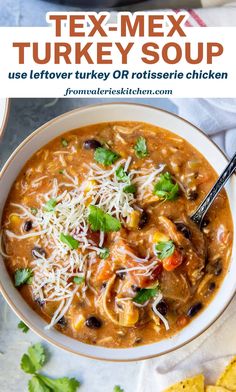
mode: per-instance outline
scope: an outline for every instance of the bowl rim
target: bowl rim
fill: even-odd
[[[30,320],[26,319],[21,310],[16,306],[8,293],[4,288],[0,278],[0,292],[10,307],[19,318],[29,326],[29,328],[41,338],[53,345],[73,354],[92,359],[105,361],[108,362],[132,362],[154,358],[173,352],[183,347],[197,338],[205,332],[219,319],[229,306],[233,299],[236,293],[236,286],[223,308],[219,310],[214,318],[202,328],[200,332],[196,334],[189,339],[169,349],[164,350],[160,353],[138,356],[134,358],[124,359],[117,359],[106,357],[107,358],[78,352],[78,350],[69,347],[59,342],[55,339],[44,334],[43,330],[34,325],[32,326]],[[39,133],[43,132],[45,128],[53,124],[55,120],[59,120],[76,112],[92,109],[96,109],[96,107],[107,106],[118,106],[122,105],[131,106],[137,106],[141,108],[151,109],[156,111],[160,111],[180,120],[189,125],[204,136],[207,142],[213,144],[221,155],[228,161],[228,157],[214,141],[210,139],[206,133],[191,122],[180,116],[167,110],[150,105],[140,103],[120,101],[122,102],[111,102],[99,103],[82,106],[66,112],[49,120],[36,129],[21,142],[12,153],[3,166],[0,172],[0,183],[4,174],[10,165],[12,161],[25,145]],[[236,172],[234,172],[233,177],[236,177]],[[118,350],[115,348],[111,348],[111,350]],[[151,343],[145,346],[153,345]],[[71,338],[71,339],[75,340],[77,339]]]
[[[5,108],[3,117],[2,121],[0,128],[0,141],[3,135],[9,118],[10,110],[10,98],[6,98],[5,101]]]

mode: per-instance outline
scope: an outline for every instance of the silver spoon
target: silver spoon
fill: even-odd
[[[231,176],[235,170],[236,168],[236,152],[212,188],[201,203],[200,205],[190,218],[200,227],[201,227],[202,221],[206,213],[218,194],[222,188]]]

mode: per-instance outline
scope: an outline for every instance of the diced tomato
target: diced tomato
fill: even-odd
[[[183,260],[183,256],[181,252],[176,249],[175,249],[172,255],[164,259],[163,260],[163,268],[167,271],[172,271],[176,268],[182,264]]]
[[[99,231],[95,232],[94,232],[89,229],[87,233],[87,239],[93,241],[96,246],[98,246],[100,241],[100,233]]]
[[[100,264],[99,265],[96,277],[96,280],[99,282],[106,282],[112,276],[114,272],[112,270],[111,266],[111,262],[108,260],[101,260]]]
[[[134,284],[141,288],[143,288],[147,287],[151,285],[157,281],[163,269],[163,267],[162,263],[159,263],[153,271],[151,275],[150,276],[138,275],[143,270],[137,271],[130,271],[129,274],[130,278]],[[131,260],[129,261],[129,265],[130,267],[132,262],[132,265],[137,267],[137,262]],[[148,262],[150,263],[145,263],[145,265],[151,264],[153,261],[153,259]]]

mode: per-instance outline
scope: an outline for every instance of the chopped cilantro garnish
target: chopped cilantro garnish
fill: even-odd
[[[18,287],[24,284],[30,284],[32,280],[33,274],[32,270],[29,268],[23,268],[21,269],[17,269],[14,276],[15,284],[16,287]]]
[[[83,277],[75,276],[73,280],[73,282],[77,284],[77,285],[81,285],[85,280],[85,278]]]
[[[29,327],[22,321],[21,320],[18,324],[18,328],[22,330],[23,333],[27,333],[29,331]]]
[[[63,147],[67,147],[69,143],[65,138],[62,138],[61,141],[61,143]]]
[[[124,392],[124,391],[120,386],[116,385],[113,390],[113,392]]]
[[[62,168],[60,171],[59,169],[59,174],[64,174],[64,170]]]
[[[148,289],[144,288],[139,291],[133,299],[133,301],[139,304],[142,304],[149,300],[150,298],[155,297],[158,292],[158,287],[154,287],[156,288],[150,288]]]
[[[76,378],[71,378],[65,377],[56,379],[52,379],[41,374],[37,374],[36,376],[44,385],[44,386],[48,387],[48,390],[54,392],[76,392],[77,388],[80,386],[80,382],[75,379]]]
[[[108,248],[105,248],[101,249],[101,250],[99,254],[99,256],[102,260],[103,259],[109,258],[108,257],[110,253],[109,249]]]
[[[129,179],[127,172],[125,172],[124,168],[121,166],[119,166],[115,173],[116,175],[117,180],[122,182],[126,182],[130,180]]]
[[[30,381],[28,383],[28,392],[51,392],[52,390],[47,387],[43,382],[43,381],[40,380],[37,375],[34,375]]]
[[[57,203],[56,199],[52,199],[54,198],[50,199],[46,202],[44,206],[44,210],[47,212],[51,212],[55,210],[54,209],[57,204]]]
[[[37,214],[38,210],[37,208],[33,207],[30,208],[32,214],[35,215]]]
[[[80,385],[79,381],[74,378],[70,378],[66,377],[55,379],[53,379],[36,372],[42,368],[46,361],[46,354],[43,346],[39,343],[29,347],[27,354],[24,354],[21,359],[21,369],[25,372],[34,376],[31,379],[28,384],[28,392],[75,392]]]
[[[75,239],[75,238],[70,235],[68,235],[61,233],[60,236],[60,241],[66,244],[71,249],[77,249],[79,246],[79,241]]]
[[[94,154],[94,158],[97,162],[102,164],[105,166],[109,166],[118,160],[120,156],[116,153],[111,150],[108,149],[103,147],[99,147],[95,150]]]
[[[173,182],[170,172],[166,172],[166,173],[160,175],[160,177],[158,181],[154,186],[153,193],[159,197],[161,199],[170,200],[175,200],[178,194],[179,188],[178,184]]]
[[[138,158],[143,158],[147,156],[148,155],[148,151],[146,143],[146,139],[144,137],[140,136],[137,140],[135,145],[134,147],[135,153]]]
[[[42,368],[46,361],[46,357],[44,347],[39,343],[38,342],[37,344],[30,346],[28,350],[27,354],[24,354],[21,359],[21,369],[25,372],[30,374],[34,374],[37,371]]]
[[[136,186],[132,184],[128,185],[123,188],[123,192],[128,193],[132,193],[132,194],[136,192]]]
[[[162,260],[172,255],[175,249],[175,245],[174,245],[173,241],[167,241],[165,242],[158,242],[155,246],[156,253],[159,259]]]
[[[123,191],[123,192],[128,193],[135,193],[136,191],[136,187],[130,183],[130,179],[128,175],[125,171],[123,167],[121,166],[119,166],[115,173],[116,175],[117,180],[124,183],[126,183],[128,184],[124,186]]]
[[[121,224],[119,220],[113,217],[109,214],[104,212],[99,208],[93,205],[89,205],[89,212],[88,221],[93,231],[99,231],[108,232],[119,231],[121,227]]]

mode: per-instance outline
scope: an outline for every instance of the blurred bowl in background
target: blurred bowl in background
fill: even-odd
[[[0,138],[1,138],[3,134],[6,127],[9,113],[10,105],[10,99],[6,98],[0,98]]]

